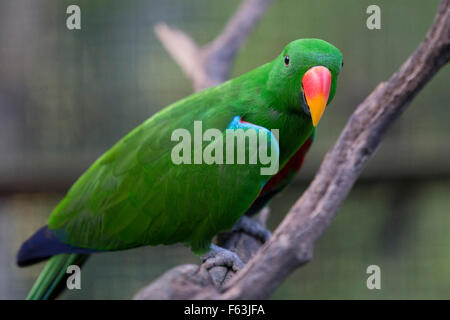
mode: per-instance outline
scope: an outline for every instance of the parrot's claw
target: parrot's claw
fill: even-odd
[[[232,229],[232,232],[243,232],[258,239],[259,240],[263,243],[264,243],[270,238],[271,234],[271,232],[265,228],[260,224],[256,221],[246,216],[242,216],[234,226]]]
[[[208,270],[212,269],[214,267],[221,266],[225,266],[231,268],[235,273],[241,269],[245,266],[244,264],[237,254],[231,251],[217,246],[211,243],[211,250],[206,255],[202,257],[203,266]]]

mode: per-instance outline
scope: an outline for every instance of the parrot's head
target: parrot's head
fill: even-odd
[[[343,66],[343,58],[341,53],[337,48],[325,41],[318,39],[300,39],[292,42],[287,45],[279,56],[273,61],[267,84],[269,90],[277,95],[277,100],[282,102],[283,105],[277,107],[286,109],[280,111],[300,113],[311,119],[313,126],[317,125],[324,111],[327,104],[330,103],[334,96],[336,88],[337,78]]]

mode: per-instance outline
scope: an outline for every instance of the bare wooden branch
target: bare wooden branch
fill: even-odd
[[[155,32],[162,43],[167,50],[181,67],[184,73],[192,80],[195,92],[196,91],[219,84],[227,80],[234,57],[248,35],[265,11],[272,0],[244,0],[234,15],[228,22],[221,34],[212,42],[204,47],[200,47],[187,35],[182,31],[169,27],[163,23],[159,23],[155,28]]]
[[[215,292],[217,287],[225,286],[232,278],[235,274],[231,269],[223,267],[215,267],[207,271],[203,266],[188,264],[190,265],[180,265],[169,270],[135,295],[134,299],[141,300],[182,299],[191,299],[205,290]],[[226,248],[238,254],[238,255],[245,264],[253,257],[262,245],[261,242],[253,237],[241,232],[231,232],[218,235],[218,244],[222,247]],[[269,208],[264,208],[258,215],[258,222],[264,226],[269,213]]]
[[[309,187],[295,204],[272,236],[238,274],[225,284],[220,290],[210,284],[192,291],[190,298],[199,299],[255,299],[268,298],[281,283],[292,271],[308,262],[312,257],[315,242],[322,235],[344,200],[367,162],[375,152],[390,125],[396,120],[426,83],[450,60],[450,0],[443,0],[440,5],[433,24],[423,41],[417,49],[388,81],[379,85],[357,108],[349,120],[335,145],[327,154],[316,176]],[[139,298],[149,298],[144,295]]]
[[[199,85],[207,82],[208,80],[202,66],[201,50],[195,43],[192,38],[187,35],[183,32],[174,28],[169,27],[164,23],[160,23],[155,26],[155,32],[158,37],[166,49],[180,66],[185,74],[193,81],[195,89]]]

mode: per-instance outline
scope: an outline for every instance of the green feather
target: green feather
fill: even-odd
[[[54,256],[49,260],[30,291],[26,299],[29,300],[46,300],[50,298],[55,294],[55,290],[65,276],[67,276],[66,271],[70,265],[82,265],[89,255],[73,254],[61,254]]]

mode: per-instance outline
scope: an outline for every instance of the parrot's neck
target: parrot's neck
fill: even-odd
[[[280,167],[283,167],[284,165],[293,154],[296,153],[303,144],[311,135],[313,130],[313,126],[310,119],[300,114],[284,113],[275,114],[271,111],[260,115],[260,120],[266,124],[265,128],[272,129],[278,129],[279,133],[278,141],[280,148]]]
[[[282,167],[287,161],[301,146],[311,134],[314,128],[310,117],[306,115],[299,105],[295,106],[287,106],[282,104],[287,102],[280,101],[273,92],[269,92],[266,88],[267,80],[271,66],[270,63],[258,68],[237,79],[232,85],[239,86],[234,91],[239,94],[236,98],[238,107],[237,113],[242,116],[244,120],[266,128],[270,130],[275,129],[279,129],[280,163]]]

